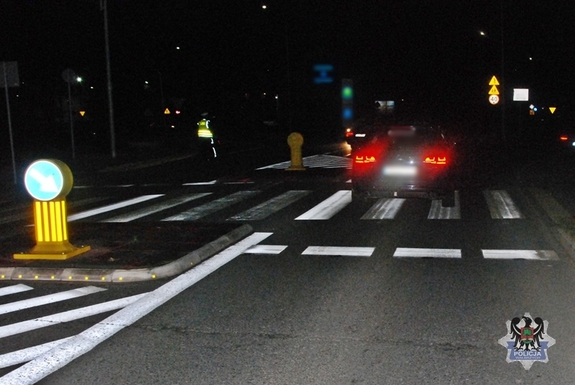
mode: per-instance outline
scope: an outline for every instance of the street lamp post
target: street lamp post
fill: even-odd
[[[112,158],[116,158],[116,141],[115,137],[114,116],[113,109],[112,90],[111,71],[110,60],[109,37],[108,23],[107,0],[100,0],[100,7],[103,11],[104,17],[105,45],[106,59],[107,82],[109,113],[110,136],[111,140],[111,152]]]

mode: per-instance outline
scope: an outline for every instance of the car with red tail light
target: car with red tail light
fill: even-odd
[[[441,129],[433,126],[400,124],[402,125],[384,125],[353,132],[350,142],[352,149],[352,196],[354,200],[387,197],[440,199],[443,207],[451,207],[455,205],[455,194],[457,179],[457,161],[454,143],[448,141]]]

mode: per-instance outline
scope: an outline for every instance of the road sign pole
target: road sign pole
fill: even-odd
[[[69,110],[70,130],[71,140],[72,158],[75,159],[75,143],[74,138],[73,117],[72,113],[71,92],[71,88],[70,81],[67,82],[68,86],[68,102]]]
[[[9,135],[11,151],[12,162],[13,172],[14,184],[17,184],[17,175],[15,157],[14,143],[13,136],[10,108],[8,86],[8,79],[7,75],[6,62],[3,62],[3,72],[5,92],[7,111],[8,126],[9,130]]]

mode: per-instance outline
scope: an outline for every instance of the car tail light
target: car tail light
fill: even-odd
[[[354,161],[355,163],[360,164],[364,164],[373,163],[376,161],[376,157],[373,155],[363,154],[359,154],[355,156]]]
[[[562,141],[566,141],[568,140],[568,136],[564,135],[562,135],[558,138]]]
[[[347,128],[346,130],[345,137],[348,138],[353,137],[355,135],[351,128]]]
[[[447,164],[448,159],[446,155],[442,155],[434,154],[436,155],[429,154],[431,155],[424,156],[424,158],[423,162],[427,164],[432,164],[443,165]]]

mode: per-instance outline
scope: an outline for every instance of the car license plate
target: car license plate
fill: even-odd
[[[384,167],[383,172],[384,175],[391,176],[415,176],[417,173],[417,167],[415,166],[403,166],[397,165],[395,166],[388,166]]]

